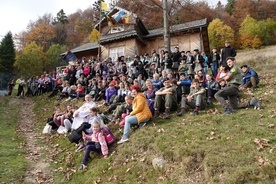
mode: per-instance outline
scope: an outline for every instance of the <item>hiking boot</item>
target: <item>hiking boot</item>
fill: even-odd
[[[76,148],[75,152],[79,152],[83,150],[85,150],[85,146],[83,142],[80,142],[77,149]]]
[[[195,109],[193,113],[193,115],[199,115],[199,110],[197,109]]]
[[[207,104],[210,105],[212,103],[211,98],[208,98],[207,100]]]
[[[224,114],[222,115],[228,115],[233,113],[233,110],[230,108],[226,108]]]
[[[183,107],[180,112],[177,113],[177,116],[181,116],[186,113],[185,109]]]
[[[254,107],[254,109],[261,109],[262,108],[261,105],[258,100],[254,97],[253,96],[249,103],[249,105]]]
[[[154,114],[154,118],[160,117],[159,116],[160,114],[158,110],[155,110]]]
[[[170,119],[170,112],[169,114],[170,110],[171,109],[166,108],[165,113],[165,119]]]
[[[125,142],[129,141],[129,139],[125,137],[123,137],[119,142],[118,140],[117,144],[121,144]]]
[[[87,166],[83,164],[81,164],[81,165],[78,169],[78,171],[86,170],[87,168]]]
[[[141,128],[145,126],[146,126],[147,123],[145,122],[143,122],[139,124],[139,128]]]

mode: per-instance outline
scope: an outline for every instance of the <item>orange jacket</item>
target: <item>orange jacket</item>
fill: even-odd
[[[140,123],[147,119],[151,118],[152,116],[152,114],[150,110],[147,102],[146,99],[145,95],[141,93],[138,93],[136,97],[134,99],[132,104],[133,106],[133,110],[130,114],[132,117],[132,115],[136,115],[137,117],[138,123]]]

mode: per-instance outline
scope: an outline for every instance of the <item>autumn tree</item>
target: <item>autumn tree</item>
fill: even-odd
[[[262,42],[258,33],[260,32],[260,28],[258,24],[258,21],[254,19],[250,16],[248,15],[241,24],[240,26],[239,33],[239,43],[241,48],[259,48],[262,46]]]
[[[11,32],[8,32],[5,36],[1,42],[0,47],[0,71],[4,73],[11,73],[13,70],[13,66],[15,62],[15,56],[16,58],[15,50],[15,46],[13,41],[12,34]]]
[[[247,15],[251,15],[251,17],[256,15],[256,9],[257,3],[256,1],[248,0],[236,0],[235,5],[235,7],[232,15],[234,19],[232,28],[236,31],[238,31],[239,27],[239,26],[243,21],[246,17]]]
[[[210,46],[210,48],[214,48],[214,47],[219,49],[224,47],[224,44],[225,40],[228,40],[232,42],[234,41],[234,31],[231,27],[224,24],[219,18],[215,19],[211,22],[210,23],[208,27],[208,34]]]
[[[60,54],[66,51],[66,46],[58,44],[53,44],[46,53],[46,61],[44,67],[45,71],[50,71],[54,68],[58,66],[62,66],[66,64],[65,63],[63,59],[61,58]]]
[[[118,2],[118,6],[119,6],[134,13],[138,15],[138,16],[149,30],[163,27],[163,18],[162,1],[159,1],[155,0],[155,3],[153,2],[154,0],[135,0],[133,1],[120,1]]]
[[[94,42],[98,42],[100,37],[100,33],[97,29],[93,29],[89,37],[91,43],[92,42],[93,43]]]
[[[69,48],[75,47],[85,43],[88,43],[89,41],[89,36],[94,26],[97,22],[95,22],[95,16],[96,16],[94,11],[91,7],[83,11],[82,10],[78,10],[78,12],[71,14],[68,16],[69,24],[66,25],[67,35],[68,35],[66,41],[67,44]]]
[[[65,13],[63,9],[62,9],[57,13],[57,17],[55,17],[53,23],[54,25],[59,23],[64,25],[68,23],[69,23],[68,18]]]
[[[250,16],[248,15],[244,20],[241,25],[239,31],[239,39],[241,47],[242,48],[259,48],[264,45],[268,45],[270,43],[271,39],[274,35],[274,31],[276,28],[276,21],[271,20],[273,19],[269,19],[266,21],[258,21]]]
[[[232,15],[233,11],[234,11],[235,5],[236,0],[227,0],[227,4],[226,5],[225,10],[228,14]]]
[[[69,23],[68,18],[65,13],[63,9],[62,9],[57,13],[57,17],[54,18],[53,24],[55,33],[55,38],[54,36],[53,42],[56,44],[65,44],[66,39],[67,37],[67,33],[65,25]]]
[[[41,23],[31,30],[27,36],[26,35],[26,40],[29,42],[27,43],[34,42],[42,47],[44,51],[47,51],[50,46],[52,43],[53,39],[55,36],[55,32],[53,26],[50,25],[43,22],[44,23]]]
[[[22,53],[17,55],[17,60],[16,58],[15,66],[17,69],[19,74],[29,77],[35,75],[40,75],[45,69],[45,65],[46,57],[44,52],[42,46],[37,45],[35,42],[32,42],[26,46],[23,50]]]

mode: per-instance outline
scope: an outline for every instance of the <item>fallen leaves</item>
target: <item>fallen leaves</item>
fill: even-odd
[[[255,158],[259,164],[259,166],[264,166],[272,164],[271,163],[268,159],[261,156],[256,156]]]
[[[160,133],[164,133],[166,131],[162,128],[160,129],[158,129],[157,132]]]
[[[270,146],[269,141],[270,140],[266,139],[261,138],[263,139],[255,138],[254,141],[254,143],[258,145],[257,150],[260,151],[264,149],[266,147],[270,147],[271,145]]]

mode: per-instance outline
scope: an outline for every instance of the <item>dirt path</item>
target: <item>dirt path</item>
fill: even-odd
[[[53,183],[52,175],[50,172],[50,165],[43,159],[41,154],[44,148],[39,146],[37,143],[37,140],[42,137],[35,129],[35,115],[33,111],[34,105],[33,101],[30,98],[20,99],[15,98],[10,100],[10,105],[14,105],[18,106],[20,110],[19,115],[20,127],[19,125],[16,132],[23,134],[24,136],[26,153],[25,157],[29,162],[30,167],[26,170],[24,182],[29,184],[32,183]]]

